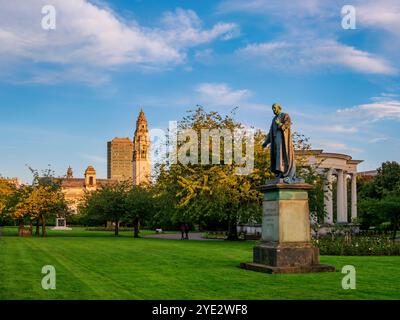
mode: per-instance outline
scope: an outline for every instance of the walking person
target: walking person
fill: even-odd
[[[185,232],[186,240],[189,240],[189,236],[188,236],[190,228],[189,228],[188,224],[185,224]]]
[[[181,234],[181,240],[184,240],[185,238],[185,234],[186,228],[185,226],[187,225],[183,224],[182,224],[180,228]]]

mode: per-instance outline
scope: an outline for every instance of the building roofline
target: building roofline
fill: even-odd
[[[358,160],[354,159],[349,155],[338,153],[323,152],[323,150],[321,149],[317,149],[313,150],[296,150],[295,153],[299,155],[312,155],[317,156],[323,158],[333,158],[346,160],[349,164],[358,164],[364,161],[365,160]]]

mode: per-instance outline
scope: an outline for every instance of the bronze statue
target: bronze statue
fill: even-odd
[[[275,102],[272,106],[273,113],[275,114],[267,137],[262,146],[264,148],[270,145],[271,172],[275,173],[278,182],[290,183],[303,182],[303,180],[296,177],[296,168],[293,143],[291,132],[291,120],[288,114],[281,112],[281,106]]]

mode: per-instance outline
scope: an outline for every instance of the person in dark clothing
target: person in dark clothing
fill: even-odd
[[[189,236],[188,236],[190,228],[189,227],[186,223],[185,226],[185,230],[186,240],[189,240]]]
[[[185,224],[182,224],[180,228],[181,234],[181,240],[184,240],[185,238],[185,233],[186,229]]]

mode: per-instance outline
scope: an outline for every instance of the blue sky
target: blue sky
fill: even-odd
[[[260,0],[232,1],[151,1],[17,0],[0,0],[0,175],[30,180],[27,164],[40,170],[50,164],[58,175],[64,175],[69,164],[80,177],[87,165],[92,164],[103,178],[106,174],[106,142],[117,136],[132,136],[138,111],[143,107],[151,128],[166,128],[168,121],[180,119],[186,111],[200,104],[209,109],[224,113],[239,105],[237,119],[248,125],[267,129],[272,116],[270,106],[278,101],[292,117],[295,130],[310,137],[312,146],[330,152],[345,153],[363,161],[359,170],[375,169],[385,160],[400,160],[400,136],[398,131],[400,118],[400,2],[395,0],[379,1],[264,1]],[[356,30],[343,30],[341,10],[344,4],[352,4],[356,10]],[[45,30],[41,27],[42,7],[50,3],[56,10],[56,30]]]

